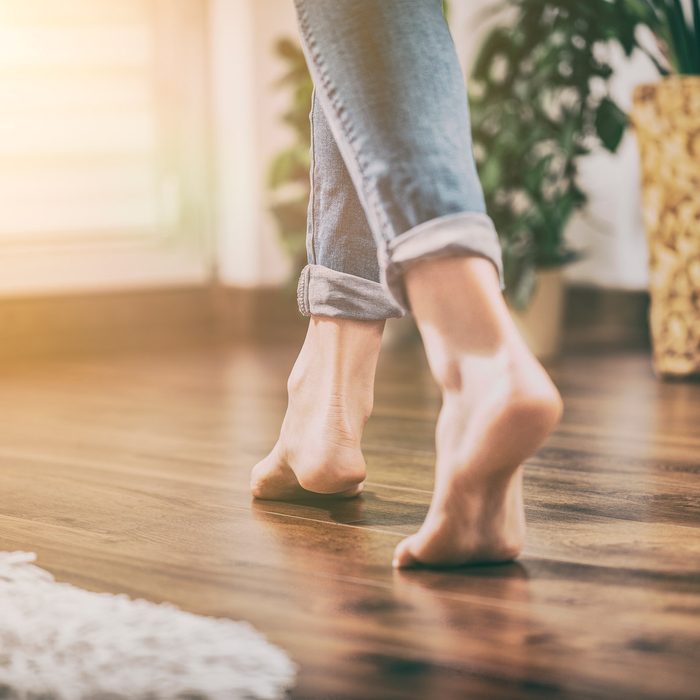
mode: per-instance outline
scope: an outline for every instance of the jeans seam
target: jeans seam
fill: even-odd
[[[324,69],[311,31],[307,13],[302,2],[296,0],[300,27],[309,47],[309,55],[318,71],[322,86],[326,88],[328,101],[333,111],[338,123],[344,131],[348,143],[354,152],[357,168],[361,178],[367,190],[366,194],[368,202],[372,207],[385,245],[391,240],[390,232],[391,228],[384,211],[378,204],[376,197],[376,191],[368,185],[369,180],[366,176],[360,152],[356,145],[353,129],[343,118],[344,108],[337,100],[337,94],[327,73]]]
[[[311,157],[310,178],[310,210],[309,223],[310,251],[311,253],[309,263],[316,264],[316,231],[317,211],[316,213],[317,200],[315,188],[316,178],[316,161],[314,131],[314,120],[315,88],[312,92],[312,103],[309,115],[310,129],[310,153]]]
[[[310,315],[310,307],[307,301],[307,278],[310,273],[310,269],[307,264],[301,271],[297,288],[297,305],[302,315],[306,316]]]

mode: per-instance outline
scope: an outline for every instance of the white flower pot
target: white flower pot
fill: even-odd
[[[564,285],[563,272],[561,268],[537,270],[537,281],[535,293],[528,307],[522,311],[511,308],[511,313],[520,331],[532,352],[540,359],[547,359],[556,356],[561,348],[564,300]]]

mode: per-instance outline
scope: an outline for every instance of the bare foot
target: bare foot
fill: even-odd
[[[311,317],[304,344],[288,380],[289,403],[278,440],[270,453],[252,469],[251,490],[256,499],[289,500],[320,494],[351,498],[361,492],[366,473],[366,466],[360,445],[363,428],[372,410],[374,378],[384,323],[320,317]]]
[[[402,541],[395,550],[393,565],[399,569],[419,565],[442,566],[508,561],[518,556],[524,543],[525,521],[522,497],[522,464],[541,444],[560,419],[562,408],[560,396],[546,373],[518,335],[502,298],[492,263],[477,257],[426,260],[410,268],[404,278],[412,309],[422,336],[432,373],[442,389],[443,403],[436,431],[437,454],[435,487],[429,512],[418,533]]]

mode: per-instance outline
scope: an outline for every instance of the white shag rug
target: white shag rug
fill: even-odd
[[[7,700],[122,700],[163,700],[167,699],[208,700],[275,700],[285,697],[294,680],[296,667],[284,652],[271,644],[248,623],[200,616],[185,612],[171,605],[131,599],[127,596],[89,592],[71,585],[56,582],[48,572],[34,565],[35,554],[21,552],[0,552],[0,698]]]

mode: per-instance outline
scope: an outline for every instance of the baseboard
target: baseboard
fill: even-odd
[[[566,294],[564,328],[564,349],[569,352],[620,349],[648,348],[650,344],[648,315],[649,305],[649,294],[645,291],[632,291],[572,286],[568,288]]]
[[[289,289],[236,289],[211,287],[207,288],[183,288],[0,300],[0,359],[26,359],[51,356],[162,348],[245,339],[279,342],[302,339],[306,323],[297,310],[294,295]],[[648,295],[644,293],[573,287],[567,291],[565,322],[565,348],[569,351],[640,347],[648,347]]]
[[[176,288],[170,289],[147,290],[23,298],[5,298],[0,301],[0,359],[25,359],[149,348],[159,348],[210,339],[217,332],[212,290],[205,288]]]
[[[219,337],[225,339],[252,339],[272,342],[294,340],[303,336],[308,321],[300,313],[297,306],[295,291],[285,288],[263,288],[253,289],[231,288],[218,288],[215,293],[215,314],[217,321]]]

